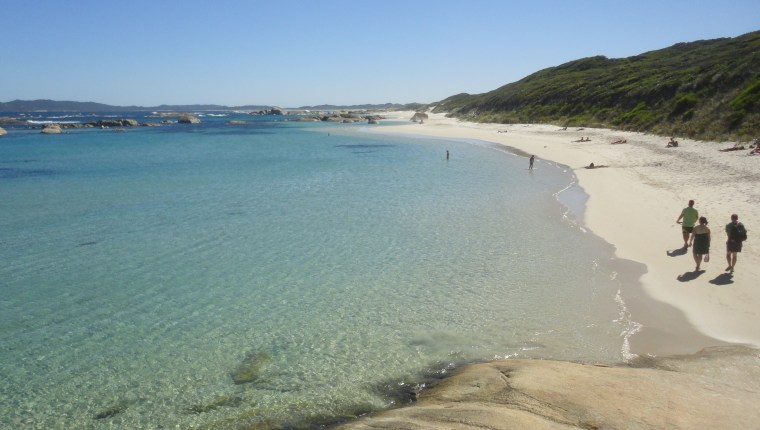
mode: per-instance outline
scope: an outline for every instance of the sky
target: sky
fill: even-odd
[[[0,101],[45,99],[94,102],[123,106],[147,106],[188,104],[249,105],[296,107],[324,104],[343,105],[395,103],[431,103],[459,93],[479,94],[519,80],[535,72],[581,58],[599,55],[617,59],[663,48],[681,42],[737,36],[760,29],[760,6],[756,0],[657,0],[587,0],[404,0],[315,0],[307,1],[235,0],[149,0],[116,1],[96,0],[0,0]]]

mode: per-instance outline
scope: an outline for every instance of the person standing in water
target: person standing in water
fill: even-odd
[[[684,242],[683,248],[688,248],[689,244],[688,245],[689,238],[696,223],[699,217],[697,209],[694,208],[694,200],[689,200],[687,207],[683,209],[681,213],[677,219],[676,223],[679,223],[682,219],[682,235]]]
[[[531,155],[529,161],[529,170],[532,170],[533,168],[535,157],[534,155]]]
[[[696,265],[695,271],[699,271],[701,263],[705,257],[705,261],[709,260],[705,256],[709,255],[710,242],[711,238],[710,234],[711,234],[710,230],[707,226],[708,222],[705,217],[699,217],[699,225],[695,226],[692,231],[691,240],[690,244],[692,245],[694,261],[695,261]]]

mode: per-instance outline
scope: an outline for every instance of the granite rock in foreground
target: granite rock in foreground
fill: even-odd
[[[611,367],[544,360],[506,360],[469,366],[422,395],[416,405],[380,413],[337,427],[342,430],[387,428],[398,429],[674,429],[716,428],[727,429],[757,428],[760,415],[760,351],[737,346],[706,349],[696,355],[642,360],[628,365]]]

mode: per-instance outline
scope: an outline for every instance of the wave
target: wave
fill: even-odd
[[[78,124],[82,122],[80,121],[64,121],[42,120],[27,120],[28,123],[33,124]]]

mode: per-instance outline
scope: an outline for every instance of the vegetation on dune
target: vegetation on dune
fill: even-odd
[[[446,112],[450,116],[478,122],[513,123],[551,123],[568,126],[596,126],[712,140],[719,139],[745,139],[757,137],[760,127],[760,30],[737,37],[676,44],[668,48],[620,59],[611,59],[601,56],[585,58],[543,70],[487,93],[475,95],[458,94],[435,104],[434,112]]]

